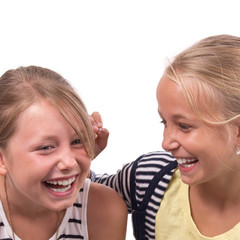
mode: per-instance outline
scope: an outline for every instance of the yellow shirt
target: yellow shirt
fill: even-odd
[[[155,232],[156,240],[240,240],[240,223],[228,231],[223,234],[213,237],[206,237],[201,234],[198,230],[191,216],[188,194],[189,187],[181,181],[180,173],[178,169],[174,174],[172,179],[170,182],[166,192],[157,213],[156,220],[156,227]]]

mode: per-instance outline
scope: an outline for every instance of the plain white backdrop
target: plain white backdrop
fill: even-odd
[[[0,5],[0,74],[11,68],[15,68],[19,66],[36,65],[49,68],[60,73],[72,83],[84,101],[90,113],[94,111],[99,111],[103,117],[104,125],[111,132],[107,149],[92,163],[92,169],[99,173],[113,173],[125,163],[132,161],[142,154],[150,151],[161,150],[162,128],[157,112],[157,106],[155,94],[157,84],[164,70],[166,56],[170,58],[179,52],[202,38],[212,35],[221,34],[230,34],[240,36],[240,14],[237,0],[204,0],[200,1],[188,0],[170,0],[166,1],[156,0],[121,1],[107,0],[84,1],[78,0],[27,0],[1,0]],[[133,239],[131,232],[131,223],[126,238]]]

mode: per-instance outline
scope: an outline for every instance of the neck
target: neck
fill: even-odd
[[[207,202],[209,204],[213,203],[212,204],[216,207],[224,207],[226,205],[231,204],[235,204],[236,202],[240,202],[240,187],[238,183],[240,182],[240,174],[233,172],[230,173],[230,174],[226,176],[222,176],[221,179],[218,179],[204,183],[191,186],[190,187],[190,202],[192,197],[199,200]]]
[[[33,210],[32,205],[28,208],[21,206],[14,201],[11,201],[9,194],[9,188],[7,184],[6,179],[0,178],[0,191],[1,199],[4,209],[7,218],[9,223],[12,230],[12,238],[15,239],[13,233],[15,233],[22,239],[36,239],[36,233],[39,239],[49,239],[56,232],[58,233],[58,228],[64,215],[65,210],[59,212],[38,208]],[[58,234],[56,234],[56,239],[57,237]]]
[[[239,175],[236,176],[225,178],[222,177],[220,181],[213,181],[201,184],[190,186],[189,198],[191,213],[192,218],[201,234],[210,237],[216,236],[225,232],[231,229],[240,222],[240,198]]]

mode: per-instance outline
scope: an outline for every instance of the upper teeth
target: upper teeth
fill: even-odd
[[[190,164],[196,161],[196,159],[192,159],[178,158],[177,160],[178,164]]]
[[[75,177],[71,178],[67,180],[50,181],[45,181],[49,184],[60,185],[66,186],[69,185],[74,182],[74,180],[77,178]]]

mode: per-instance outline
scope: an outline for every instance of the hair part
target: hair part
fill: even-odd
[[[9,70],[0,77],[0,87],[1,91],[0,98],[0,147],[4,149],[7,145],[9,139],[15,132],[17,125],[17,119],[21,113],[33,104],[41,100],[45,100],[52,104],[56,108],[72,127],[78,135],[82,141],[86,152],[92,159],[94,156],[94,135],[91,123],[85,105],[72,87],[62,76],[55,72],[46,68],[43,68],[35,66],[30,66],[26,67],[20,67],[16,69]]]

